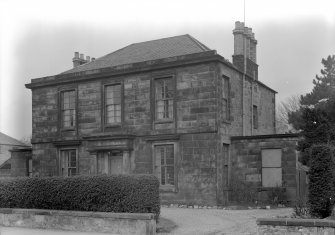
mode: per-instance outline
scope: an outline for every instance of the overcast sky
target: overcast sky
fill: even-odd
[[[23,86],[33,78],[54,75],[72,68],[72,59],[75,51],[97,58],[133,43],[185,34],[191,35],[230,61],[233,53],[233,38],[232,31],[235,21],[243,21],[243,0],[209,0],[205,1],[185,0],[127,0],[122,1],[102,0],[91,1],[85,0],[60,0],[56,1],[38,0],[21,1],[11,0],[0,0],[0,131],[18,139],[31,134],[31,91]],[[322,67],[321,59],[335,53],[335,0],[246,0],[246,25],[252,28],[258,41],[257,50],[257,59],[259,66],[259,80],[277,91],[277,102],[296,94],[304,94],[312,89],[312,80]]]

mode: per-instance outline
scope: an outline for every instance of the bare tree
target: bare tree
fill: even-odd
[[[277,104],[276,111],[276,131],[278,134],[287,133],[294,133],[298,131],[293,128],[293,127],[288,121],[288,115],[290,112],[294,112],[300,109],[301,105],[301,99],[299,95],[294,95]]]

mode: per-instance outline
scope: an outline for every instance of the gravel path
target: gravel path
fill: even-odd
[[[243,234],[247,235],[252,234],[257,234],[257,230],[256,219],[264,217],[269,218],[277,216],[282,216],[291,215],[293,212],[291,208],[272,209],[266,210],[262,209],[246,210],[233,210],[211,209],[200,209],[178,208],[161,208],[161,217],[174,221],[179,226],[170,233],[159,233],[161,234],[196,235],[232,235]]]

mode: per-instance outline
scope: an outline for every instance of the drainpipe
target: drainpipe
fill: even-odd
[[[244,61],[243,77],[242,84],[242,136],[245,136],[245,106],[244,102],[245,102],[244,92],[246,71],[246,40],[245,33],[246,27],[244,27],[243,47]]]

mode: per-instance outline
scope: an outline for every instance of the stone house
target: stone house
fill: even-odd
[[[30,147],[24,143],[9,136],[5,134],[0,132],[0,178],[12,176],[11,171],[13,168],[15,172],[15,163],[12,167],[11,151],[14,151],[18,149],[26,148]],[[18,176],[18,172],[14,174]],[[21,171],[18,168],[17,171]],[[25,164],[25,160],[23,163]]]
[[[95,59],[76,52],[73,61],[73,68],[57,75],[33,79],[25,86],[32,90],[32,142],[33,176],[49,176],[60,175],[64,176],[104,174],[155,174],[160,181],[162,203],[168,203],[221,205],[235,199],[229,199],[230,183],[232,178],[248,183],[259,190],[276,187],[288,188],[296,186],[295,182],[290,181],[295,168],[296,158],[294,149],[296,136],[275,135],[275,91],[267,86],[258,79],[258,67],[256,59],[256,42],[253,31],[240,22],[236,22],[234,31],[234,54],[232,63],[189,35],[184,35],[133,44],[99,58]],[[270,156],[267,165],[262,165],[262,157]],[[252,147],[257,146],[257,151]],[[272,178],[267,177],[274,174]]]

